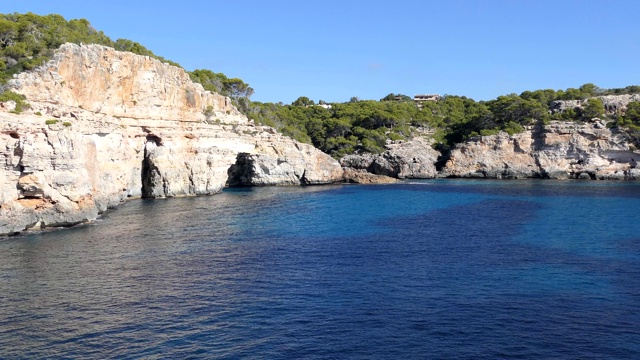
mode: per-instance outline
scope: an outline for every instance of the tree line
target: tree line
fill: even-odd
[[[362,100],[352,97],[348,102],[331,104],[330,108],[317,106],[307,97],[300,97],[289,105],[281,104],[252,102],[247,112],[248,116],[258,123],[275,127],[285,134],[303,142],[308,142],[337,158],[355,152],[380,153],[388,141],[402,140],[412,137],[419,129],[431,133],[435,141],[434,146],[444,151],[455,144],[480,135],[492,135],[502,131],[512,134],[522,132],[528,127],[547,123],[552,120],[585,121],[597,117],[605,117],[605,109],[599,95],[640,93],[640,85],[617,89],[601,89],[590,83],[577,88],[562,90],[545,89],[501,96],[491,101],[477,101],[463,96],[445,95],[437,101],[426,101],[417,106],[410,96],[391,93],[379,100]],[[618,114],[609,115],[612,126],[640,126],[637,109],[640,105],[632,102],[626,115]],[[583,107],[567,109],[561,112],[552,112],[549,107],[556,100],[587,100]]]

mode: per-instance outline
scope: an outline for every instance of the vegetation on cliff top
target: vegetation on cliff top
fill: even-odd
[[[43,64],[50,59],[54,51],[66,42],[104,45],[123,51],[127,51],[142,55],[150,56],[177,66],[179,65],[154,54],[139,43],[124,39],[113,41],[101,31],[94,29],[86,19],[77,19],[66,21],[62,16],[53,14],[45,16],[40,16],[32,13],[22,14],[0,14],[0,83],[4,83],[15,74],[32,69]]]
[[[489,135],[504,131],[512,134],[523,131],[525,127],[556,119],[578,121],[604,116],[604,105],[594,95],[640,93],[640,86],[630,86],[625,88],[605,90],[591,84],[565,90],[539,90],[501,96],[494,100],[478,102],[463,96],[445,95],[437,101],[429,101],[417,106],[410,96],[392,93],[377,101],[352,98],[347,102],[327,104],[321,100],[317,107],[313,100],[302,96],[289,105],[253,102],[248,100],[255,90],[238,78],[229,78],[223,74],[204,69],[188,72],[193,81],[201,83],[205,89],[231,97],[238,108],[257,123],[275,127],[281,132],[298,140],[312,144],[335,157],[356,152],[378,153],[384,150],[384,145],[389,141],[406,139],[417,134],[427,133],[433,136],[437,146],[445,150],[454,144],[478,135]],[[51,58],[55,49],[66,42],[105,45],[119,50],[152,57],[175,66],[181,66],[155,54],[137,42],[125,39],[112,40],[101,31],[94,29],[86,19],[66,20],[60,15],[41,16],[30,13],[16,14],[0,14],[0,86],[15,74],[43,64]],[[612,124],[622,126],[640,134],[640,105],[632,102],[626,115],[612,114]],[[550,105],[557,100],[582,100],[588,99],[584,106],[566,109],[561,112],[550,111]],[[20,111],[28,106],[23,97],[6,90],[0,99],[17,101],[16,112]]]
[[[23,14],[0,14],[0,85],[4,84],[15,74],[32,69],[45,63],[50,59],[56,49],[61,45],[68,42],[72,43],[97,44],[111,47],[121,51],[126,51],[141,55],[149,56],[163,62],[180,67],[179,64],[157,55],[139,43],[126,39],[112,40],[101,31],[94,29],[87,19],[75,19],[67,21],[60,15],[55,14],[42,16],[31,13]],[[205,88],[234,98],[248,97],[253,93],[252,89],[239,78],[228,78],[223,74],[205,70],[196,70],[188,73],[193,80],[202,83]]]
[[[391,93],[378,101],[370,100],[361,101],[354,97],[349,102],[328,104],[320,101],[320,107],[307,97],[300,97],[290,105],[253,102],[247,112],[248,116],[257,122],[275,127],[283,133],[301,141],[309,142],[324,151],[336,157],[356,152],[380,153],[388,140],[400,140],[425,132],[431,134],[436,142],[435,146],[445,150],[457,143],[479,135],[491,135],[503,131],[512,134],[523,131],[527,127],[555,120],[582,121],[605,116],[605,110],[602,101],[595,97],[602,95],[640,93],[640,86],[631,86],[619,89],[601,89],[591,83],[578,87],[565,90],[539,90],[501,96],[494,100],[478,102],[463,96],[445,95],[437,101],[427,101],[417,106],[409,96]],[[554,112],[549,108],[556,100],[587,100],[584,106]],[[612,114],[610,119],[618,121],[611,123],[625,126],[633,126],[632,120],[628,120],[620,114]]]

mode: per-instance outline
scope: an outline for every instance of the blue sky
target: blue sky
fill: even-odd
[[[640,84],[640,1],[635,0],[475,1],[408,1],[351,0],[333,1],[270,0],[218,1],[152,1],[0,0],[0,13],[31,12],[42,15],[56,12],[68,19],[85,18],[113,39],[125,38],[139,42],[157,54],[177,62],[188,70],[204,68],[242,79],[256,89],[252,100],[289,103],[301,96],[332,102],[343,102],[354,96],[364,99],[379,99],[392,92],[405,94],[430,93],[462,95],[478,100],[487,100],[506,94],[539,89],[564,89],[590,82],[604,88],[621,87]]]

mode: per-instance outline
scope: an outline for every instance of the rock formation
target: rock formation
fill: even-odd
[[[296,185],[314,185],[327,183],[327,179],[334,181],[342,178],[342,169],[335,166],[336,160],[320,152],[312,146],[307,144],[295,143],[295,150],[263,144],[258,144],[254,153],[243,152],[238,154],[236,163],[230,167],[228,172],[229,178],[228,183],[232,186]]]
[[[636,180],[640,179],[640,169],[637,165],[640,160],[640,153],[625,134],[615,129],[608,129],[599,122],[594,122],[581,124],[569,122],[552,122],[551,124],[533,129],[511,136],[503,132],[497,135],[476,137],[465,143],[459,144],[453,149],[442,171],[442,175],[451,177],[502,178],[600,179],[613,179]]]
[[[201,85],[192,82],[184,70],[150,58],[95,45],[81,46],[66,43],[47,64],[31,72],[20,74],[8,83],[13,91],[24,94],[32,108],[20,114],[13,114],[9,105],[0,109],[0,234],[10,234],[29,229],[71,225],[94,220],[99,214],[129,198],[182,196],[217,193],[224,187],[233,165],[232,178],[244,179],[236,184],[257,185],[321,184],[342,181],[342,170],[336,160],[308,145],[291,140],[268,127],[256,126],[232,106],[230,99],[204,90]],[[246,166],[247,158],[259,171],[238,171]]]
[[[412,140],[400,143],[387,145],[385,152],[379,155],[366,154],[358,155],[348,155],[342,158],[340,162],[343,167],[366,171],[373,174],[382,175],[401,179],[406,178],[416,178],[426,179],[436,177],[437,173],[435,164],[441,154],[432,148],[430,141],[420,137],[417,137]]]
[[[596,98],[602,101],[606,114],[617,114],[624,113],[628,104],[631,102],[640,102],[640,94],[625,94],[621,95],[609,95],[597,96]],[[573,110],[581,109],[587,102],[586,98],[585,100],[559,100],[551,102],[550,107],[550,113],[561,113],[569,109],[575,109]]]

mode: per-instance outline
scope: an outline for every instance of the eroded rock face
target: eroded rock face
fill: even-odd
[[[227,98],[204,91],[200,85],[192,83],[184,71],[149,58],[94,45],[82,46],[65,44],[50,63],[34,72],[21,74],[11,82],[15,92],[25,94],[32,108],[20,114],[12,114],[5,108],[0,108],[0,234],[9,234],[31,229],[71,225],[94,220],[99,214],[129,198],[146,197],[163,197],[213,194],[220,191],[227,181],[229,168],[238,161],[238,154],[245,153],[260,159],[275,159],[275,162],[261,161],[269,173],[281,172],[286,175],[269,177],[265,184],[274,185],[291,184],[287,176],[298,173],[305,184],[331,183],[343,179],[339,163],[309,145],[301,144],[275,132],[272,128],[256,126],[234,108]]]
[[[95,154],[93,143],[79,134],[66,129],[53,132],[45,132],[38,129],[28,129],[14,124],[13,129],[18,138],[8,136],[4,133],[0,134],[0,160],[0,234],[17,232],[30,227],[53,226],[66,226],[82,221],[94,220],[101,208],[96,202],[98,196],[93,195],[93,187],[98,185],[94,176],[90,176],[87,168],[94,164],[86,164],[86,154]],[[6,125],[7,119],[5,114],[0,114],[0,121]]]
[[[640,159],[640,155],[624,133],[602,127],[597,122],[584,124],[565,122],[552,122],[550,125],[510,136],[504,132],[493,136],[477,137],[465,143],[456,146],[442,171],[443,176],[458,177],[503,178],[599,179],[640,180],[640,169],[636,166]]]
[[[411,140],[396,144],[387,145],[387,150],[383,153],[379,155],[366,154],[358,155],[347,155],[340,160],[343,167],[366,171],[373,174],[382,175],[401,179],[406,178],[426,179],[436,177],[437,173],[435,165],[441,153],[433,149],[429,141],[422,138],[415,138]]]

